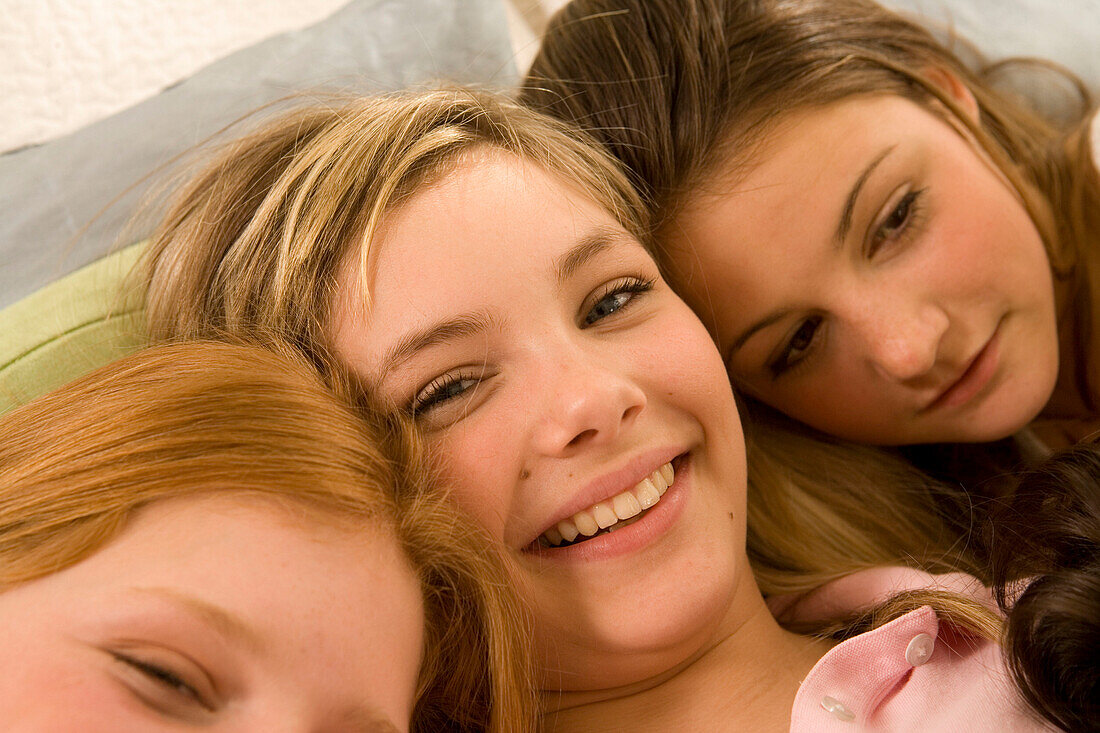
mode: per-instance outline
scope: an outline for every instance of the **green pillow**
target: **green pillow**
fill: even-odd
[[[138,350],[147,344],[143,304],[140,291],[128,284],[127,279],[141,252],[141,245],[134,245],[103,258],[49,285],[0,311],[0,413],[4,413],[107,363]]]

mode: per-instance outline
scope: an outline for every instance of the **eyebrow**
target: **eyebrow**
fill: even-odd
[[[558,258],[556,263],[557,279],[559,285],[563,285],[579,269],[602,253],[623,241],[624,237],[623,233],[610,227],[598,227],[581,238],[580,242]]]
[[[195,597],[169,588],[151,587],[132,588],[135,592],[159,597],[181,607],[207,625],[213,628],[223,637],[241,642],[253,650],[260,651],[264,645],[256,630],[239,617],[226,610]]]
[[[457,316],[405,335],[389,349],[378,367],[374,381],[378,381],[392,369],[408,360],[419,351],[429,347],[457,339],[485,333],[499,326],[497,318],[487,311],[478,311]]]
[[[873,172],[897,146],[891,145],[877,154],[864,169],[853,184],[841,213],[837,228],[833,236],[834,241],[838,247],[842,245],[850,230],[855,206],[862,188]],[[770,314],[755,323],[736,338],[726,354],[726,363],[755,334],[781,320],[791,311],[782,310]]]
[[[834,236],[834,240],[839,247],[846,238],[851,226],[854,210],[860,191],[870,176],[879,164],[895,149],[896,145],[891,145],[879,153],[868,165],[859,176],[852,187],[843,209]]]

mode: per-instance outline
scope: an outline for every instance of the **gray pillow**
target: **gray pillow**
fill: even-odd
[[[501,0],[354,0],[332,16],[312,27],[276,36],[213,63],[186,80],[129,109],[62,138],[0,156],[0,309],[111,250],[147,187],[138,183],[147,174],[254,108],[298,91],[323,88],[367,93],[435,81],[449,81],[507,88],[517,80],[504,10]],[[137,239],[145,232],[133,231],[127,239]]]
[[[1074,72],[1095,93],[1100,89],[1100,3],[1096,0],[879,0],[882,4],[907,14],[918,16],[943,39],[949,40],[953,33],[972,43],[981,54],[991,61],[1012,57],[1033,57],[1051,60]],[[1042,79],[1035,79],[1036,83],[1052,83],[1050,75]]]

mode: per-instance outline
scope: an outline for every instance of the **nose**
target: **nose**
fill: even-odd
[[[946,313],[936,305],[928,303],[901,304],[895,299],[866,317],[863,330],[872,364],[878,373],[890,379],[900,382],[916,380],[931,371],[939,356],[940,346],[949,324],[949,319]]]
[[[536,450],[544,455],[556,457],[566,456],[585,447],[613,442],[637,417],[645,408],[647,401],[646,393],[634,378],[607,356],[596,351],[578,348],[565,355],[561,352],[545,366],[545,380],[540,390],[545,397],[534,402],[538,410],[533,437]]]

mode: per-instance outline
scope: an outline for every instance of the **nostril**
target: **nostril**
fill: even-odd
[[[622,422],[625,423],[629,422],[642,412],[643,408],[643,404],[636,404],[626,409],[623,414],[622,418]]]
[[[574,447],[583,443],[590,438],[594,437],[598,432],[594,429],[589,429],[583,431],[575,436],[568,444],[569,447]]]

